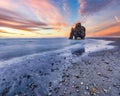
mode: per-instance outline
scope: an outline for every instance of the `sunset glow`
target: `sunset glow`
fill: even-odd
[[[71,27],[77,22],[81,22],[83,26],[85,26],[87,30],[87,36],[120,36],[120,11],[119,13],[120,7],[120,0],[0,0],[0,37],[5,38],[9,37],[20,38],[37,38],[42,37],[40,38],[47,37],[68,37],[70,32]]]

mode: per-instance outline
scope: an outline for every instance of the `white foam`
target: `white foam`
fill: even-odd
[[[85,48],[85,52],[92,52],[104,50],[107,50],[115,48],[116,47],[108,44],[115,42],[113,41],[99,40],[94,39],[90,39],[87,41],[86,39]]]
[[[21,61],[26,61],[32,58],[36,59],[34,58],[37,56],[39,56],[41,59],[43,55],[49,56],[49,54],[59,53],[63,53],[65,55],[70,55],[71,51],[72,50],[76,50],[82,48],[86,49],[85,50],[85,53],[93,52],[102,50],[106,50],[114,48],[116,46],[108,45],[109,44],[114,42],[112,41],[99,40],[93,39],[85,39],[87,40],[75,41],[70,41],[65,43],[69,43],[66,45],[70,45],[63,48],[56,50],[48,51],[39,53],[35,53],[30,55],[27,55],[23,56],[10,59],[11,60],[0,61],[0,67],[3,67],[9,65],[17,63],[16,64],[19,62],[19,65]],[[73,44],[70,43],[72,42]]]

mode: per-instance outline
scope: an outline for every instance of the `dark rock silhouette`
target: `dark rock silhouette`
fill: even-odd
[[[75,27],[76,28],[72,28],[71,31],[69,39],[84,39],[86,34],[85,35],[86,30],[84,26],[81,26],[81,23],[77,23]]]

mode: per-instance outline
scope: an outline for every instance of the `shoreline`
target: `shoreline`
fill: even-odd
[[[110,44],[110,45],[114,45],[118,46],[113,49],[97,51],[97,52],[88,53],[88,55],[86,56],[79,56],[77,61],[74,61],[74,59],[71,63],[72,65],[67,69],[63,72],[62,85],[61,87],[57,87],[57,89],[61,89],[60,90],[58,94],[59,94],[58,96],[62,93],[64,94],[61,96],[119,96],[120,94],[120,54],[119,56],[120,52],[119,38],[117,38],[118,41],[116,41],[116,38],[115,39],[116,42]],[[111,41],[110,37],[109,40]],[[55,96],[56,94],[52,95]],[[61,82],[60,83],[61,85]]]
[[[52,53],[47,57],[43,55],[43,56],[38,55],[33,58],[24,58],[27,60],[20,61],[2,68],[0,72],[0,76],[3,78],[0,78],[0,87],[1,85],[0,91],[0,95],[5,96],[32,96],[30,95],[39,96],[119,96],[120,94],[119,92],[120,88],[120,58],[119,39],[117,39],[117,41],[109,45],[116,45],[115,49],[109,49],[101,51],[95,52],[89,52],[84,57],[84,54],[85,50],[77,50],[72,52],[74,53],[65,52],[52,54]],[[112,39],[109,40],[112,41]]]

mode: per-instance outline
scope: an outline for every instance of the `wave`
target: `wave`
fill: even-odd
[[[41,56],[40,58],[44,55],[49,56],[49,54],[61,53],[68,54],[75,54],[79,55],[83,52],[87,53],[97,51],[102,50],[107,48],[108,49],[114,48],[114,46],[107,45],[109,44],[113,42],[113,41],[98,40],[92,39],[81,40],[73,41],[75,40],[59,39],[43,39],[45,40],[39,39],[27,39],[23,40],[19,39],[13,40],[11,38],[11,41],[2,42],[4,43],[8,43],[4,48],[0,47],[0,66],[2,65],[11,64],[13,63],[22,61],[30,58],[34,58],[36,56]],[[14,40],[15,41],[17,42],[12,45],[10,44],[13,43]],[[41,40],[43,41],[40,41]]]

